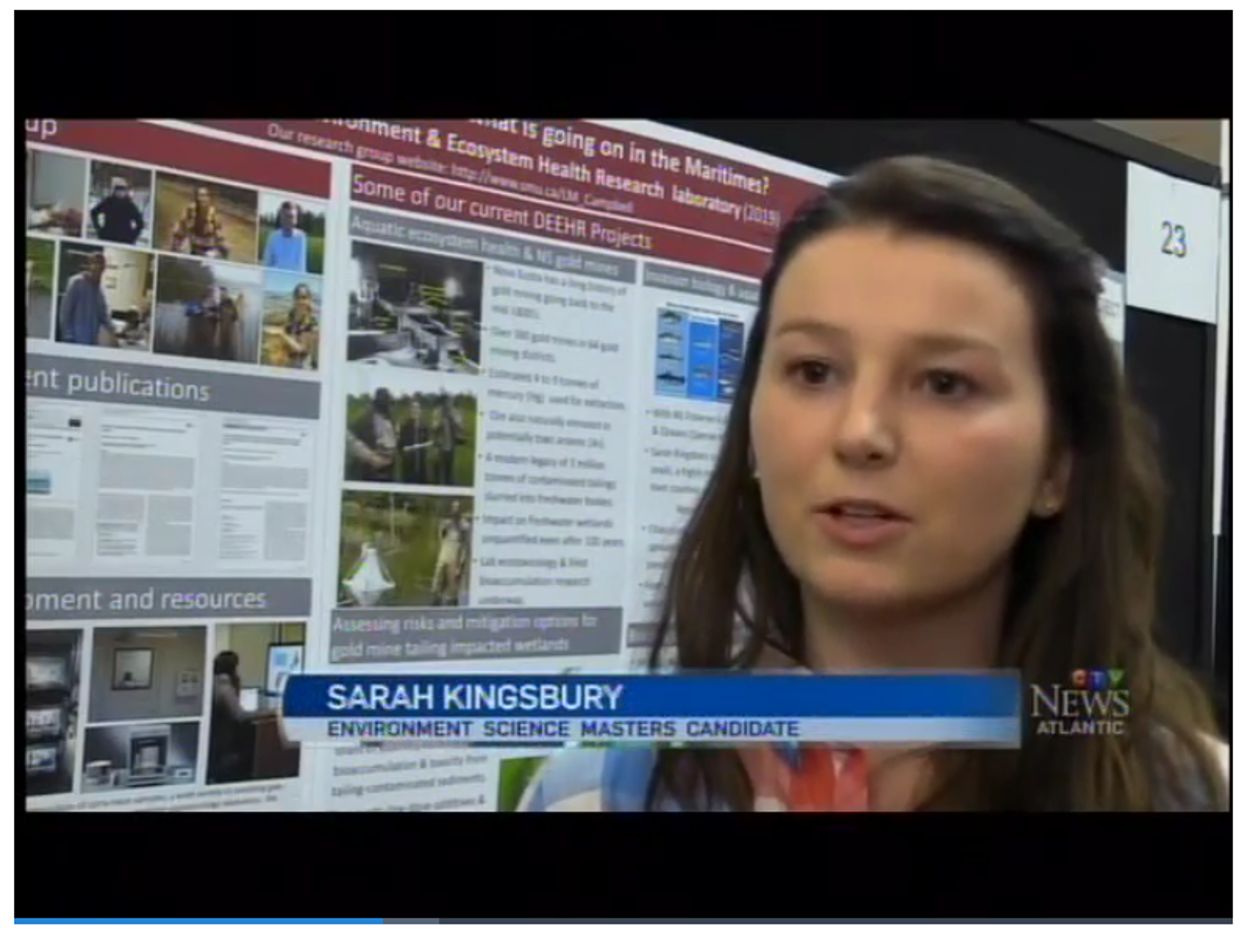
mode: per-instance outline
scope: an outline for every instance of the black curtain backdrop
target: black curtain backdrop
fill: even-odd
[[[1138,402],[1155,422],[1168,493],[1161,580],[1158,600],[1162,634],[1170,651],[1192,665],[1205,669],[1211,664],[1212,577],[1211,573],[1212,455],[1213,396],[1209,394],[1215,374],[1215,327],[1127,306],[1126,376]]]

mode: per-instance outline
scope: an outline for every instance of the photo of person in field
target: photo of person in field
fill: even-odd
[[[469,394],[452,395],[447,392],[404,392],[397,394],[388,385],[348,395],[345,478],[349,481],[368,483],[396,483],[421,486],[473,487],[475,475],[476,398]]]
[[[298,274],[320,275],[324,272],[325,222],[327,208],[325,204],[301,199],[295,200],[272,193],[262,193],[259,198],[259,232],[260,262],[267,268]]]
[[[459,607],[468,605],[470,574],[473,499],[466,497],[380,492],[347,491],[342,504],[339,575],[339,605],[357,607]]]
[[[263,365],[314,371],[318,366],[320,327],[320,279],[277,271],[267,271],[264,278],[263,338],[261,360]]]
[[[262,294],[259,269],[211,263],[190,259],[161,257],[157,272],[155,353],[256,364],[259,355]]]
[[[199,257],[253,264],[257,261],[258,194],[254,191],[195,178],[159,173],[156,178],[155,247],[167,251]]]

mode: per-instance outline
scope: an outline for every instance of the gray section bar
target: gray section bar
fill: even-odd
[[[341,609],[334,612],[330,640],[330,664],[425,662],[464,660],[536,658],[619,653],[622,636],[622,608],[439,608]]]
[[[172,620],[235,617],[307,617],[311,611],[312,582],[308,579],[278,578],[101,578],[38,577],[26,579],[26,621],[117,620],[160,618]]]
[[[26,394],[33,397],[101,402],[116,404],[317,419],[320,411],[320,383],[258,376],[223,373],[161,365],[135,364],[54,355],[26,354]]]
[[[626,638],[626,647],[631,648],[649,648],[653,643],[658,633],[658,624],[651,622],[646,623],[628,623]]]
[[[404,247],[452,252],[486,261],[501,262],[631,284],[636,283],[636,261],[562,246],[557,247],[504,234],[489,233],[423,220],[414,220],[365,209],[352,209],[350,234]]]
[[[741,279],[695,272],[686,269],[655,263],[645,263],[643,267],[643,286],[669,290],[756,306],[760,298],[760,285]]]

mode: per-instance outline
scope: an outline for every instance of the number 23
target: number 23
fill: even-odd
[[[1162,253],[1179,258],[1184,258],[1187,254],[1186,231],[1184,225],[1163,221],[1162,226],[1165,236],[1162,246]]]

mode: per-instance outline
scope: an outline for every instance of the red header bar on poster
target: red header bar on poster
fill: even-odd
[[[331,168],[329,163],[210,137],[136,120],[79,120],[42,119],[26,121],[26,140],[126,160],[132,160],[215,177],[263,188],[268,188],[327,199],[330,193]]]
[[[358,164],[352,166],[351,198],[356,202],[404,210],[602,249],[618,251],[658,260],[679,262],[760,279],[765,272],[769,256],[767,251],[636,222],[626,221],[565,208],[555,208],[476,189],[393,173]]]
[[[770,250],[781,224],[801,203],[820,190],[816,184],[737,161],[585,121],[463,120],[432,121],[351,119],[312,120],[217,120],[197,122],[241,135],[270,140],[389,169],[406,170],[461,183],[469,183],[521,198],[530,198],[668,225],[739,241]]]

